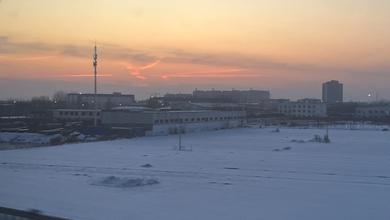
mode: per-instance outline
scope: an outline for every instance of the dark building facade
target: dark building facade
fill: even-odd
[[[323,83],[322,88],[322,98],[323,102],[328,103],[339,103],[343,102],[343,84],[338,81],[334,80],[333,80]]]
[[[102,109],[110,109],[114,107],[124,106],[128,106],[133,104],[135,103],[135,99],[134,95],[127,94],[123,94],[116,92],[115,93],[109,94],[97,94],[96,96],[97,108]],[[70,108],[93,108],[94,106],[94,98],[95,100],[94,94],[69,93],[68,95],[67,93],[67,107]]]
[[[269,91],[259,90],[233,90],[229,91],[213,90],[195,90],[193,93],[193,99],[197,101],[218,101],[223,102],[246,103],[259,103],[270,99],[270,93]]]

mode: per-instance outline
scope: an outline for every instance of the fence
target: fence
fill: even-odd
[[[0,207],[0,220],[71,220],[69,219],[56,217],[44,215],[39,211],[38,210],[34,210],[26,211],[8,208],[2,207]]]

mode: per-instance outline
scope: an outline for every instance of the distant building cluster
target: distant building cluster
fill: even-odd
[[[6,102],[0,103],[0,116],[10,112],[15,116],[23,115],[25,121],[31,120],[32,124],[37,125],[45,123],[44,126],[49,128],[56,123],[70,123],[83,124],[87,126],[110,128],[126,132],[131,130],[144,135],[162,135],[184,133],[196,131],[221,129],[245,126],[248,118],[255,119],[300,120],[318,120],[322,118],[348,120],[390,120],[390,103],[383,103],[375,102],[371,103],[343,102],[343,84],[336,80],[332,80],[322,84],[322,99],[306,98],[299,99],[295,101],[287,99],[271,99],[270,91],[262,90],[196,90],[191,93],[184,94],[180,93],[161,96],[152,96],[148,99],[141,101],[136,101],[134,95],[115,92],[111,94],[89,94],[75,93],[63,94],[61,99],[35,99],[30,102]],[[0,125],[4,127],[12,127],[12,121],[21,117],[1,117]]]
[[[181,101],[204,102],[218,102],[239,103],[257,103],[262,102],[266,100],[269,100],[271,96],[269,91],[261,90],[213,90],[196,90],[191,94],[166,94],[164,97],[165,100],[172,101]]]

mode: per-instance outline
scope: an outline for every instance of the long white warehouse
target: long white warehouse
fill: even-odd
[[[125,127],[138,127],[146,129],[146,135],[152,136],[173,134],[209,130],[213,130],[238,127],[242,126],[246,124],[246,113],[243,111],[132,111],[121,109],[120,110],[104,111],[101,117],[101,122],[105,125]]]

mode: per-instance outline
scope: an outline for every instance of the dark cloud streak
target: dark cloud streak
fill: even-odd
[[[189,63],[206,65],[221,66],[231,66],[244,68],[259,69],[280,69],[285,70],[285,69],[301,71],[308,70],[312,70],[318,68],[313,65],[303,64],[293,64],[285,62],[280,61],[276,61],[272,59],[264,57],[252,56],[235,53],[223,53],[219,54],[205,53],[193,53],[181,50],[169,50],[169,56],[164,58],[164,60],[170,62]]]
[[[220,66],[227,66],[256,69],[258,68],[290,70],[299,70],[297,71],[315,69],[315,66],[304,64],[291,64],[286,62],[278,61],[264,57],[252,56],[234,53],[198,53],[175,49],[165,49],[153,50],[164,54],[163,58],[155,56],[152,52],[145,50],[137,50],[113,44],[101,43],[99,45],[101,57],[108,59],[118,60],[123,61],[145,63],[154,61],[160,59],[163,61],[173,63],[188,63],[201,65]],[[82,45],[74,45],[70,44],[60,45],[51,44],[40,42],[14,42],[6,36],[0,36],[0,53],[7,54],[25,55],[32,54],[41,54],[62,55],[71,57],[86,58],[90,58],[93,48]]]
[[[12,41],[9,37],[5,36],[0,36],[0,54],[17,55],[22,55],[24,56],[40,54],[61,55],[72,57],[83,58],[87,58],[89,59],[92,53],[93,46],[89,47],[84,45],[60,44],[52,44],[41,42],[16,42]],[[104,58],[109,59],[120,60],[124,61],[145,62],[149,62],[158,59],[150,53],[142,51],[127,48],[116,45],[110,44],[100,44],[99,46],[101,51],[100,53]]]
[[[200,65],[219,66],[250,69],[254,72],[267,69],[272,70],[309,73],[314,74],[321,74],[325,72],[341,73],[343,75],[361,75],[366,72],[370,71],[388,76],[389,70],[389,66],[379,65],[374,68],[360,68],[356,66],[350,66],[338,67],[330,65],[326,66],[318,66],[310,64],[300,63],[291,63],[266,57],[257,56],[235,53],[219,53],[193,52],[184,50],[167,48],[138,50],[115,44],[105,43],[99,43],[99,53],[101,58],[115,61],[144,64],[160,60],[164,63],[187,63]],[[93,45],[89,46],[70,44],[51,44],[43,42],[15,42],[7,36],[0,36],[0,55],[19,55],[23,56],[36,55],[64,56],[90,59],[93,49]],[[164,55],[161,57],[154,54],[156,52]]]

